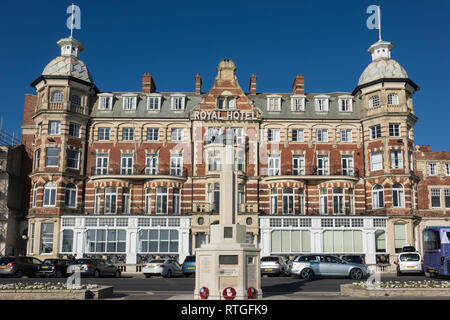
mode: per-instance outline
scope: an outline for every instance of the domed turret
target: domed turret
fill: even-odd
[[[54,59],[44,68],[42,75],[47,76],[71,76],[87,82],[93,83],[93,79],[88,69],[83,61],[79,60],[79,54],[84,48],[82,44],[73,38],[70,37],[59,40],[58,43],[61,49],[61,56]]]
[[[358,86],[380,79],[387,78],[403,79],[403,78],[407,80],[408,76],[404,68],[396,61],[391,58],[391,51],[393,47],[392,43],[380,40],[371,46],[368,51],[372,56],[372,61],[366,68],[362,74],[359,79]]]

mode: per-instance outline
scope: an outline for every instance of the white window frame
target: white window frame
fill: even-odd
[[[271,96],[267,96],[267,111],[272,112],[280,112],[281,110],[281,97],[276,95],[269,95]]]
[[[159,154],[155,153],[146,153],[146,164],[145,173],[148,175],[157,175],[159,170],[158,171],[159,165]]]
[[[268,128],[267,131],[267,141],[270,142],[280,142],[281,131],[280,129],[272,128]]]
[[[145,204],[144,213],[147,214],[151,214],[152,210],[152,191],[150,187],[146,187],[148,188],[145,188]]]
[[[396,183],[393,185],[392,190],[392,206],[395,208],[405,208],[405,194],[404,187],[402,184]],[[395,197],[397,200],[397,206],[395,206],[395,200],[394,202]],[[397,184],[401,186],[402,187],[393,187]],[[396,197],[395,195],[396,193]]]
[[[160,95],[148,95],[147,98],[147,110],[150,111],[159,111],[161,108],[161,100],[162,96]]]
[[[294,193],[294,188],[290,187],[283,187],[282,190],[282,214],[285,215],[291,215],[295,214],[295,205],[294,198],[295,200]],[[289,212],[289,210],[291,207],[293,211]],[[288,192],[288,188],[290,191],[292,192]],[[287,204],[286,206],[284,205]]]
[[[110,139],[111,128],[107,127],[98,127],[97,132],[97,137],[98,141],[109,141]],[[102,135],[101,133],[102,131]]]
[[[330,168],[329,155],[327,154],[321,154],[317,155],[317,175],[329,175],[330,173]]]
[[[403,151],[401,150],[392,150],[390,151],[391,163],[391,168],[394,169],[403,169]]]
[[[446,176],[450,176],[450,161],[449,163],[445,163],[445,174]]]
[[[42,255],[49,255],[53,253],[54,249],[54,236],[55,228],[54,223],[46,222],[41,224],[40,242],[39,253]],[[44,226],[46,226],[47,225],[52,225],[51,236],[50,233],[44,233]],[[43,248],[45,246],[51,249],[49,252],[44,251]]]
[[[328,141],[328,129],[316,129],[316,142],[322,142],[327,143]]]
[[[315,111],[318,112],[328,112],[329,110],[329,96],[325,96],[321,95],[315,97]]]
[[[183,174],[183,154],[171,154],[170,157],[170,175],[178,176],[182,176]]]
[[[271,176],[280,176],[281,174],[281,158],[280,154],[269,154],[268,157],[268,175]]]
[[[78,170],[79,168],[80,156],[80,152],[79,150],[69,149],[67,151],[67,168],[70,169]],[[72,161],[75,161],[73,162],[77,165],[75,166],[71,166],[68,164]],[[73,154],[77,156],[76,157],[72,157],[71,158],[70,153],[75,153]]]
[[[122,130],[122,141],[134,141],[135,139],[135,132],[134,127],[123,127]]]
[[[33,188],[32,205],[33,208],[36,208],[37,206],[37,197],[38,187],[37,183],[34,183]]]
[[[117,187],[105,187],[104,211],[105,214],[115,214],[117,211]]]
[[[294,95],[292,96],[291,97],[291,111],[296,112],[306,111],[305,110],[305,95]]]
[[[59,167],[59,156],[61,151],[60,148],[56,147],[47,147],[46,150],[46,154],[45,167],[55,167],[55,168]],[[51,156],[52,158],[57,158],[57,164],[55,165],[49,165],[48,162],[49,159],[48,152],[49,149],[53,149],[58,150],[58,155],[55,157],[56,156]]]
[[[292,142],[304,142],[304,129],[292,129]],[[295,137],[296,135],[295,141],[294,138],[294,132],[296,132]]]
[[[120,173],[123,175],[129,175],[133,174],[134,168],[134,154],[132,153],[121,153],[120,164]],[[125,163],[124,161],[125,159]]]
[[[352,129],[340,129],[340,141],[346,143],[351,143],[352,141]]]
[[[222,160],[221,158],[221,154],[220,150],[210,150],[212,151],[208,151],[208,171],[220,171],[221,169],[221,164]]]
[[[69,134],[71,137],[80,138],[81,134],[81,126],[79,124],[73,123],[69,123]]]
[[[109,110],[107,111],[112,110],[113,101],[113,97],[115,97],[111,94],[101,94],[103,95],[99,95],[99,104],[98,109],[102,111]]]
[[[440,209],[442,208],[442,204],[441,189],[439,188],[431,188],[430,191],[430,207],[433,209]],[[433,197],[439,197],[439,206],[433,206]]]
[[[398,123],[389,123],[389,136],[392,137],[400,137],[401,135],[401,130],[400,132],[401,125]]]
[[[438,174],[438,164],[434,162],[433,163],[429,163],[428,165],[429,171],[429,176],[437,176]]]
[[[172,95],[171,98],[171,110],[176,111],[181,111],[185,110],[185,102],[186,96],[184,95]]]
[[[381,125],[375,125],[371,127],[370,128],[370,140],[375,140],[381,138],[382,134],[381,129]]]
[[[64,206],[67,208],[76,208],[77,206],[77,192],[78,190],[76,185],[72,183],[67,184],[64,191]],[[72,206],[71,203],[73,199],[74,204]],[[67,186],[72,186],[75,188],[70,188]]]
[[[383,155],[381,151],[377,151],[375,152],[371,152],[370,155],[370,163],[371,171],[376,171],[383,170]]]
[[[152,128],[146,128],[146,137],[147,141],[159,141],[159,128],[155,127],[150,127]],[[149,134],[151,130],[151,134],[149,136]],[[151,139],[148,138],[150,137]],[[155,133],[156,131],[156,135]]]
[[[173,188],[172,192],[173,196],[172,201],[172,214],[175,215],[180,215],[181,213],[181,189],[179,188]]]
[[[395,93],[389,93],[388,96],[388,105],[398,105],[399,103],[399,98],[397,94]]]
[[[49,181],[45,184],[43,188],[44,192],[43,193],[43,207],[54,207],[56,206],[57,198],[57,184],[54,182]]]
[[[342,112],[352,112],[353,110],[353,97],[351,96],[340,96],[338,102],[339,100],[339,111]]]
[[[101,212],[101,194],[100,190],[101,190],[98,186],[95,190],[94,201],[94,214],[100,214]]]
[[[171,128],[171,141],[183,141],[184,139],[184,128]]]
[[[103,175],[108,174],[109,162],[109,153],[97,153],[96,156],[96,175]]]
[[[333,215],[344,215],[345,213],[345,197],[344,188],[338,187],[336,188],[332,188],[332,199],[333,211]],[[335,200],[337,200],[337,208],[335,205]],[[337,191],[341,191],[342,192],[337,192]]]
[[[39,169],[40,167],[40,161],[41,149],[37,149],[35,152],[35,163],[34,167],[35,169]]]
[[[129,187],[122,187],[122,204],[121,213],[124,214],[129,214],[131,209],[131,201],[132,197],[131,192],[131,188]]]
[[[319,214],[324,215],[328,215],[329,208],[328,207],[328,189],[326,188],[320,188],[319,191]]]
[[[292,174],[295,175],[305,175],[305,155],[303,154],[293,154],[292,159]]]
[[[381,184],[377,184],[372,187],[372,208],[375,209],[384,208],[385,204],[384,197],[384,188]],[[374,188],[380,185],[381,189],[377,188],[377,189]],[[382,202],[380,205],[380,193]]]
[[[137,95],[122,95],[123,104],[123,108],[121,108],[125,111],[135,111],[137,107]]]
[[[155,214],[167,214],[168,212],[168,188],[166,187],[156,187],[155,192]]]
[[[61,133],[61,121],[49,121],[48,126],[48,134],[51,135],[60,135]]]
[[[369,108],[373,108],[381,106],[380,105],[380,99],[378,95],[375,95],[369,98]]]
[[[270,214],[275,215],[279,214],[278,213],[278,189],[276,188],[271,188],[269,192],[270,192],[270,197],[269,195],[270,203]]]
[[[341,155],[341,161],[342,175],[347,176],[353,176],[354,174],[354,159],[353,155]]]

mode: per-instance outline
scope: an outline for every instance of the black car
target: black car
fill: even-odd
[[[70,260],[62,259],[45,259],[40,266],[38,271],[36,273],[37,276],[44,276],[48,277],[52,276],[57,278],[66,277],[67,275],[66,270],[71,261]]]
[[[108,260],[98,259],[82,258],[74,261],[67,267],[67,274],[70,275],[75,272],[79,272],[83,276],[93,276],[97,278],[101,276],[113,276],[118,278],[121,277],[121,273],[120,268],[112,263],[112,262]]]
[[[18,278],[22,278],[22,276],[35,277],[38,270],[42,262],[38,259],[33,257],[12,257],[9,256],[0,258],[0,276],[9,276]]]

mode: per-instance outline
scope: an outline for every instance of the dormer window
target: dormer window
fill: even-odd
[[[291,111],[305,111],[305,96],[301,95],[295,95],[291,97]]]
[[[369,107],[371,108],[378,107],[380,104],[380,100],[378,95],[374,96],[372,96],[369,100]]]
[[[391,105],[398,105],[399,103],[398,95],[396,94],[389,94],[388,97],[388,104]]]
[[[223,97],[219,97],[217,101],[217,108],[220,109],[234,109],[235,107],[235,98],[233,97],[221,96]]]
[[[267,110],[270,111],[281,111],[281,97],[277,96],[269,96],[267,99]]]
[[[58,90],[59,91],[54,91],[52,94],[51,98],[51,102],[63,102],[64,97],[64,93],[63,92]]]
[[[112,110],[113,99],[113,95],[102,95],[101,97],[100,95],[99,106],[99,110]]]
[[[175,95],[171,97],[171,109],[174,110],[184,110],[185,108],[185,96],[181,95]]]
[[[352,97],[346,96],[342,96],[344,97],[339,97],[339,110],[342,112],[352,112]]]
[[[75,106],[80,106],[82,105],[82,101],[81,96],[73,94],[70,99],[72,104],[77,105]]]
[[[328,112],[329,102],[329,97],[327,96],[316,96],[315,101],[315,108],[317,112]]]
[[[123,110],[136,110],[137,100],[137,96],[135,95],[124,95],[123,98]]]
[[[160,110],[161,101],[161,97],[160,95],[157,95],[153,96],[148,96],[147,99],[147,110]]]

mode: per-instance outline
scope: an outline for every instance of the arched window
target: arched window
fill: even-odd
[[[44,186],[44,207],[52,207],[56,206],[56,196],[57,186],[55,182],[47,182]]]
[[[403,186],[399,183],[394,183],[393,187],[392,188],[393,203],[393,207],[397,207],[404,208],[405,206],[404,194],[404,190]]]
[[[75,208],[76,206],[76,202],[77,190],[76,186],[72,183],[70,183],[66,185],[65,192],[65,203],[64,201],[65,207]]]
[[[371,108],[378,107],[380,105],[380,101],[379,96],[375,95],[377,96],[372,96],[369,100],[369,107]]]
[[[398,99],[398,95],[396,94],[389,94],[388,97],[388,104],[391,105],[397,105],[399,104]]]
[[[36,182],[33,187],[33,193],[32,202],[32,206],[34,209],[37,205],[37,196],[38,186]]]
[[[383,208],[384,206],[384,189],[382,185],[378,184],[377,184],[373,186],[372,191],[372,203],[373,209]]]
[[[81,97],[78,95],[71,95],[71,99],[70,99],[72,104],[79,106],[81,106],[82,102]]]
[[[52,94],[51,98],[51,102],[63,102],[64,97],[64,93],[61,91],[54,91]]]

